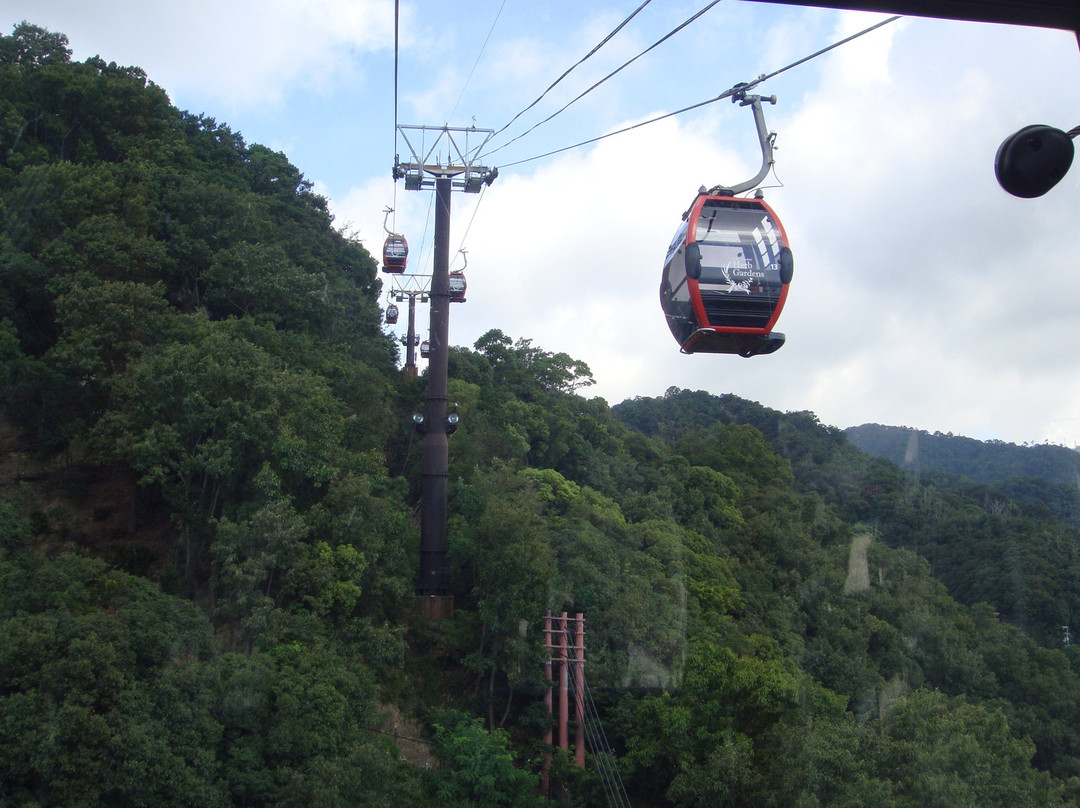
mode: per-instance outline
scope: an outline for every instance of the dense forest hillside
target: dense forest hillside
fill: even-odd
[[[909,549],[929,560],[935,577],[947,585],[951,595],[969,606],[987,602],[994,610],[1052,647],[1060,644],[1073,614],[1080,614],[1076,583],[1080,568],[1075,557],[1080,544],[1080,504],[1075,489],[1034,478],[1013,478],[992,485],[941,472],[907,473],[893,462],[864,453],[848,441],[841,430],[818,423],[812,412],[781,413],[739,398],[672,389],[663,398],[630,400],[614,407],[616,418],[650,435],[674,437],[711,423],[746,423],[757,427],[778,454],[790,462],[798,490],[819,495],[847,523],[868,525],[890,545]]]
[[[493,328],[472,346],[451,349],[449,393],[462,419],[450,442],[449,553],[454,619],[426,622],[415,607],[421,451],[410,419],[426,383],[400,374],[393,339],[380,328],[378,265],[360,244],[334,228],[326,203],[288,160],[208,117],[177,110],[141,70],[94,59],[73,63],[66,38],[24,22],[0,40],[0,806],[598,806],[608,804],[592,747],[583,772],[563,753],[551,759],[552,800],[541,798],[545,609],[586,614],[589,691],[633,807],[1069,806],[1080,800],[1080,658],[1061,633],[1079,607],[1076,527],[1043,501],[979,483],[916,476],[860,449],[809,413],[783,413],[735,397],[680,390],[615,405],[584,395],[593,378],[586,364]]]
[[[1015,478],[1037,477],[1074,488],[1080,487],[1080,452],[1065,447],[1046,444],[1025,446],[997,440],[981,441],[961,436],[875,424],[865,424],[846,429],[845,433],[850,441],[868,453],[889,459],[906,469],[940,471],[963,475],[981,483],[996,483]]]

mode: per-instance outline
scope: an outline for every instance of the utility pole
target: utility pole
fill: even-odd
[[[413,289],[397,288],[391,293],[397,302],[402,302],[408,297],[407,333],[401,337],[402,345],[406,347],[406,358],[403,369],[403,374],[406,378],[415,379],[418,374],[416,359],[416,347],[420,341],[416,329],[416,298],[419,297],[421,303],[427,303],[429,292],[426,287],[422,289]],[[409,276],[411,282],[417,276]]]
[[[409,299],[407,337],[407,344],[405,370],[405,374],[410,378],[416,378],[417,374],[417,367],[415,357],[415,349],[417,341],[417,337],[415,327],[416,305],[416,293],[409,293]]]
[[[493,182],[499,172],[475,164],[480,151],[494,132],[490,130],[398,125],[398,130],[412,154],[411,162],[396,161],[393,171],[394,180],[404,179],[406,190],[436,189],[434,258],[430,294],[430,348],[425,411],[414,418],[424,435],[422,461],[420,566],[417,593],[421,613],[431,619],[447,619],[453,616],[453,597],[449,589],[446,532],[448,475],[448,435],[457,425],[448,423],[447,400],[447,381],[450,297],[449,276],[451,193],[455,189],[474,194]],[[434,137],[430,148],[416,149],[409,136],[426,144],[428,136]]]
[[[543,631],[548,655],[544,663],[544,674],[548,685],[544,695],[544,703],[549,719],[542,738],[546,746],[553,745],[552,719],[553,689],[558,688],[557,732],[559,749],[569,750],[570,702],[572,693],[576,726],[574,749],[575,763],[580,767],[585,767],[585,746],[586,740],[585,681],[584,614],[579,612],[572,618],[565,611],[556,617],[549,609],[545,614]],[[550,796],[550,755],[546,755],[543,769],[542,786],[545,796]],[[553,662],[555,667],[554,676],[552,670]]]

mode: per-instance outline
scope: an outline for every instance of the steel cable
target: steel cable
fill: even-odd
[[[648,53],[695,21],[721,1],[713,0],[710,3],[661,38],[581,93],[558,110],[501,146],[486,153],[488,155],[493,154],[527,135],[543,124],[548,122],[563,112],[575,103],[640,58]]]
[[[462,89],[451,113],[447,120],[453,119],[455,113],[478,65],[485,51],[492,34],[506,4],[506,0],[502,0],[499,9],[484,41]]]
[[[629,799],[615,763],[614,754],[604,731],[590,688],[586,682],[584,686],[584,692],[580,694],[580,700],[585,708],[585,714],[582,718],[584,730],[588,744],[592,749],[592,756],[598,775],[601,780],[610,805],[614,808],[630,808]],[[575,676],[568,676],[569,691],[576,694]],[[571,671],[578,663],[570,659],[569,664]]]
[[[803,64],[851,41],[899,19],[901,15],[895,15],[787,65],[768,74],[763,74],[750,82],[737,84],[714,98],[708,99],[672,112],[663,114],[630,126],[532,157],[503,164],[498,168],[502,169],[534,161],[600,141],[716,102],[753,88],[767,80],[795,67]]]
[[[508,128],[523,115],[539,103],[547,94],[573,71],[596,53],[605,45],[642,10],[652,1],[645,0],[638,7],[617,26],[599,43],[555,80],[544,92],[522,110],[517,113],[509,122],[495,132],[492,137],[496,137]]]

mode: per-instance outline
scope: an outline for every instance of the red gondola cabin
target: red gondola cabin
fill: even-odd
[[[409,249],[406,238],[402,235],[392,234],[385,239],[383,251],[383,271],[390,273],[403,273],[406,267]]]
[[[458,271],[449,273],[449,293],[451,302],[467,302],[465,297],[467,286],[465,276],[462,271]]]
[[[667,251],[660,291],[661,303],[670,329],[684,353],[730,353],[746,357],[774,352],[784,344],[785,335],[772,331],[786,300],[794,264],[784,229],[772,209],[760,198],[740,198],[719,193],[699,193]]]

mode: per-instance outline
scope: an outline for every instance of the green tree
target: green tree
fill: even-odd
[[[496,719],[495,690],[501,674],[512,687],[539,678],[540,665],[537,633],[530,638],[527,629],[538,626],[548,599],[555,568],[542,517],[542,493],[534,478],[498,463],[469,485],[459,485],[453,498],[457,515],[449,526],[449,556],[453,559],[455,588],[462,593],[463,612],[473,612],[479,632],[477,643],[463,661],[486,684],[489,726],[502,726],[511,705],[508,699],[501,715]]]
[[[32,66],[59,65],[69,64],[71,51],[68,47],[68,37],[63,34],[49,32],[45,29],[24,21],[14,26],[11,36],[0,36],[0,65],[13,64]]]
[[[206,679],[199,673],[214,649],[210,627],[192,603],[162,595],[150,582],[108,569],[100,562],[67,555],[43,562],[21,553],[0,561],[0,684],[0,744],[6,750],[0,761],[0,801],[12,804],[148,805],[157,804],[222,806],[228,804],[218,781],[214,749],[220,729],[210,716],[205,699]]]
[[[524,808],[539,808],[550,803],[536,795],[539,776],[518,767],[506,732],[500,729],[485,730],[482,720],[457,711],[446,711],[434,717],[432,722],[438,754],[442,762],[434,776],[437,795],[441,802],[461,806]]]
[[[895,785],[899,802],[912,805],[941,804],[960,806],[1035,806],[1060,804],[1059,796],[1047,773],[1034,770],[1030,765],[1035,748],[1029,739],[1014,737],[1003,714],[996,710],[969,703],[962,699],[950,700],[938,692],[920,691],[899,702],[880,726],[881,749],[877,752],[878,761]]]

